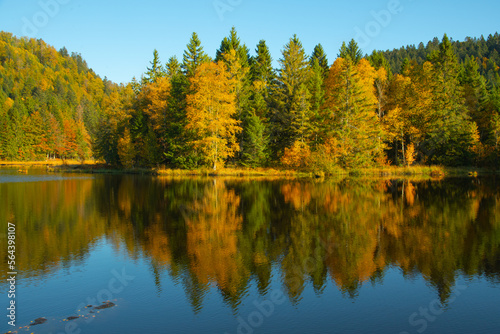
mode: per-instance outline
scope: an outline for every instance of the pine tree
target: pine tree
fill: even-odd
[[[486,100],[488,95],[485,78],[480,74],[478,61],[473,57],[471,58],[467,57],[463,65],[459,76],[460,84],[462,85],[465,102],[469,115],[473,121],[475,121],[478,126],[481,137],[484,141],[488,136],[490,127],[491,117],[484,108],[484,103]]]
[[[246,121],[245,138],[245,147],[243,153],[243,164],[252,167],[258,167],[263,165],[266,161],[268,157],[268,147],[269,137],[267,134],[267,129],[264,123],[260,117],[252,113],[247,117]]]
[[[176,56],[171,56],[173,57],[170,57],[165,67],[166,67],[166,73],[167,77],[171,80],[175,76],[182,74],[181,64],[179,62]]]
[[[145,76],[143,84],[144,83],[151,83],[155,82],[161,77],[165,76],[165,72],[162,65],[161,64],[159,57],[158,51],[155,49],[153,53],[153,59],[150,63],[151,65],[152,66],[147,68],[146,76]]]
[[[193,76],[200,65],[206,62],[210,61],[210,59],[204,51],[198,36],[194,31],[191,38],[187,46],[187,50],[184,51],[183,58],[182,68],[185,75],[189,78]]]
[[[321,69],[324,78],[326,79],[327,75],[328,75],[329,67],[328,60],[324,50],[321,44],[317,44],[319,45],[316,45],[310,58],[310,66],[313,67],[315,62],[317,60],[319,68]]]
[[[279,157],[283,153],[285,148],[290,147],[297,141],[309,144],[310,138],[312,131],[310,120],[311,116],[309,101],[310,94],[307,85],[310,75],[308,60],[301,43],[295,34],[286,45],[282,53],[283,57],[279,60],[280,66],[275,95],[273,113],[271,116],[272,128],[272,134],[271,138],[275,157]]]
[[[478,127],[470,122],[465,106],[462,89],[459,82],[459,65],[451,43],[446,34],[445,34],[437,52],[430,56],[430,60],[434,65],[434,80],[435,84],[434,95],[434,103],[433,108],[435,112],[435,120],[427,141],[427,154],[431,163],[440,163],[448,165],[464,165],[474,163],[475,159],[472,149],[476,142],[474,130]]]
[[[345,59],[350,58],[353,63],[356,64],[363,58],[363,54],[357,43],[356,43],[354,39],[353,39],[348,43],[347,47],[344,41],[339,52],[338,57],[341,58]]]
[[[264,40],[260,40],[255,51],[257,56],[251,58],[251,70],[250,70],[252,82],[259,81],[263,82],[267,90],[273,82],[276,76],[274,70],[272,66],[272,58],[269,49]]]
[[[240,40],[237,35],[236,29],[232,27],[229,38],[225,38],[222,43],[221,49],[217,51],[217,57],[226,64],[229,73],[234,82],[234,88],[236,96],[236,110],[235,119],[242,125],[244,130],[238,136],[238,142],[240,147],[239,154],[236,156],[237,160],[242,160],[243,156],[242,155],[246,148],[245,138],[246,136],[245,132],[247,119],[250,114],[250,97],[251,93],[250,88],[250,72],[248,50],[245,45],[240,45]]]

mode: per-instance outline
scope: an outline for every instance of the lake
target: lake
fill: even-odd
[[[448,178],[439,180],[399,179],[293,180],[247,180],[232,178],[169,178],[123,175],[46,174],[43,170],[30,170],[29,175],[19,175],[16,170],[0,169],[0,241],[2,308],[0,333],[12,330],[21,333],[394,333],[500,333],[500,180],[493,178]],[[8,324],[10,278],[8,264],[8,222],[16,229],[15,275],[15,328]],[[28,325],[41,316],[48,320],[34,327]]]

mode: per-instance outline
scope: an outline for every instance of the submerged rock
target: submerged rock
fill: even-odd
[[[32,326],[43,324],[48,321],[47,320],[47,319],[42,317],[40,318],[35,319],[33,323],[29,325]]]
[[[77,319],[80,317],[78,316],[71,316],[66,319],[67,320],[69,321]]]
[[[116,306],[113,302],[109,302],[109,301],[107,302],[103,302],[103,304],[99,306],[94,307],[94,309],[97,309],[98,310],[110,308]]]

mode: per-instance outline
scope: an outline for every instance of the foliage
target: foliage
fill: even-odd
[[[18,38],[9,33],[0,32],[0,123],[2,127],[0,138],[0,159],[9,160],[42,160],[50,158],[88,158],[92,155],[91,146],[96,135],[98,119],[104,112],[104,102],[110,95],[119,90],[118,86],[100,78],[90,69],[80,55],[75,53],[70,55],[64,48],[58,51],[41,40]]]
[[[65,48],[57,51],[40,40],[17,38],[8,33],[0,32],[0,159],[25,161],[57,158],[82,160],[92,157],[110,164],[141,167],[196,168],[210,164],[213,169],[225,164],[256,167],[280,165],[285,160],[290,166],[307,164],[296,161],[306,149],[310,152],[309,165],[324,171],[386,165],[390,163],[400,166],[431,164],[451,166],[468,165],[497,166],[499,157],[500,74],[499,65],[500,38],[498,34],[457,42],[448,38],[392,51],[375,51],[365,58],[354,39],[341,45],[338,58],[330,65],[321,43],[315,46],[311,56],[307,55],[300,40],[294,35],[284,47],[275,72],[268,46],[264,40],[260,40],[252,57],[233,27],[216,52],[215,62],[206,54],[197,33],[192,33],[181,62],[174,56],[163,63],[157,50],[153,50],[153,58],[140,80],[133,79],[128,85],[118,85],[97,76],[78,53],[69,54]]]
[[[133,167],[134,163],[135,154],[136,154],[134,146],[132,142],[130,132],[128,128],[126,128],[124,133],[122,137],[118,140],[118,153],[121,163],[124,167],[129,169]]]
[[[231,78],[224,63],[220,62],[218,63],[205,63],[200,66],[190,81],[194,93],[187,96],[187,118],[188,120],[187,129],[192,129],[196,131],[197,137],[193,144],[203,152],[206,162],[216,170],[218,166],[223,166],[225,159],[233,156],[238,151],[239,147],[236,141],[236,134],[242,131],[238,121],[233,118],[236,112],[235,94],[234,90],[235,80]]]
[[[285,151],[281,161],[284,166],[288,168],[303,168],[308,166],[310,162],[311,151],[306,143],[300,141],[296,141],[291,148],[285,148]]]

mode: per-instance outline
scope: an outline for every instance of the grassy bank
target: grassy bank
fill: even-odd
[[[88,161],[82,162],[74,160],[51,160],[35,162],[12,162],[0,161],[0,167],[9,168],[19,168],[19,172],[28,172],[32,168],[45,168],[50,172],[92,173],[97,174],[136,174],[155,175],[169,177],[197,176],[208,177],[233,177],[256,178],[262,177],[283,178],[298,178],[353,177],[363,176],[374,177],[410,177],[414,176],[434,178],[441,178],[447,176],[475,176],[497,174],[498,170],[469,167],[450,168],[439,166],[417,166],[407,167],[385,166],[369,168],[345,170],[340,168],[329,174],[322,171],[306,170],[289,170],[281,168],[242,168],[232,167],[215,170],[204,168],[191,170],[179,169],[151,168],[138,168],[126,169],[110,166],[94,161]]]
[[[24,162],[14,161],[0,161],[0,167],[9,168],[36,168],[50,166],[75,166],[79,165],[88,166],[92,166],[97,164],[97,162],[93,160],[85,160],[82,164],[82,161],[69,159],[68,160],[54,159],[49,160],[41,161],[28,161]]]

